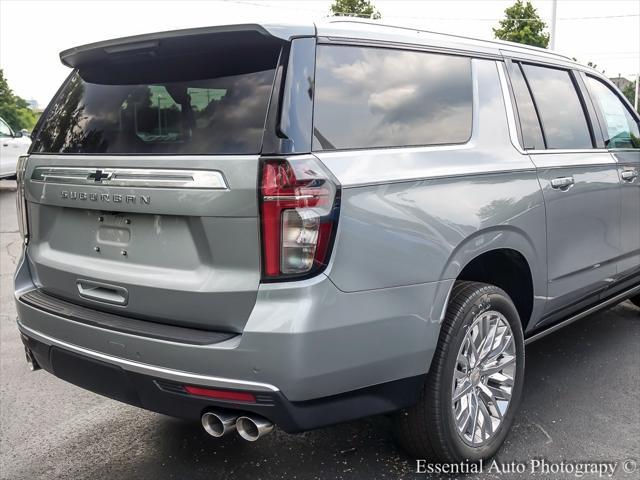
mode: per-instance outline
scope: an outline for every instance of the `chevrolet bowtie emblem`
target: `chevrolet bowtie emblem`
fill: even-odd
[[[113,177],[113,172],[105,172],[101,170],[97,170],[94,172],[89,174],[87,178],[96,182],[100,182],[103,180],[109,180]]]

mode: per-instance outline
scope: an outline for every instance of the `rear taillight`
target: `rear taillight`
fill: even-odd
[[[306,157],[264,160],[262,165],[260,191],[263,258],[263,279],[268,280],[305,277],[316,274],[326,266],[329,259],[332,241],[337,225],[340,192],[337,182],[315,157]]]
[[[24,243],[27,244],[29,239],[29,234],[26,199],[25,194],[25,173],[28,157],[29,156],[20,156],[17,163],[16,170],[17,185],[16,202],[18,221],[19,230]]]

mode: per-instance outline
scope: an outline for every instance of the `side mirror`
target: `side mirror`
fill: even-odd
[[[13,135],[14,138],[19,138],[23,137],[23,133],[20,131],[16,131],[18,132],[14,132]]]

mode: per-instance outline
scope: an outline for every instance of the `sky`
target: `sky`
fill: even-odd
[[[0,0],[0,66],[15,93],[26,99],[36,99],[41,108],[45,107],[69,73],[69,69],[59,62],[59,52],[70,47],[106,39],[165,30],[222,24],[267,21],[297,22],[321,19],[329,13],[330,0],[230,0],[226,1],[204,0]],[[556,50],[578,59],[581,63],[593,62],[610,77],[621,75],[633,79],[640,70],[640,0],[557,0],[557,17]],[[385,23],[411,26],[433,31],[465,35],[480,38],[493,38],[492,29],[504,15],[504,10],[515,0],[373,0]],[[552,13],[552,0],[532,0],[539,13],[549,26]]]

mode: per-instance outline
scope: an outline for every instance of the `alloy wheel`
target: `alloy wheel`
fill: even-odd
[[[464,442],[473,447],[478,447],[489,441],[498,430],[510,404],[516,371],[516,347],[511,328],[504,315],[496,311],[486,311],[477,316],[466,333],[458,353],[452,386],[452,406],[455,424],[459,435]]]

